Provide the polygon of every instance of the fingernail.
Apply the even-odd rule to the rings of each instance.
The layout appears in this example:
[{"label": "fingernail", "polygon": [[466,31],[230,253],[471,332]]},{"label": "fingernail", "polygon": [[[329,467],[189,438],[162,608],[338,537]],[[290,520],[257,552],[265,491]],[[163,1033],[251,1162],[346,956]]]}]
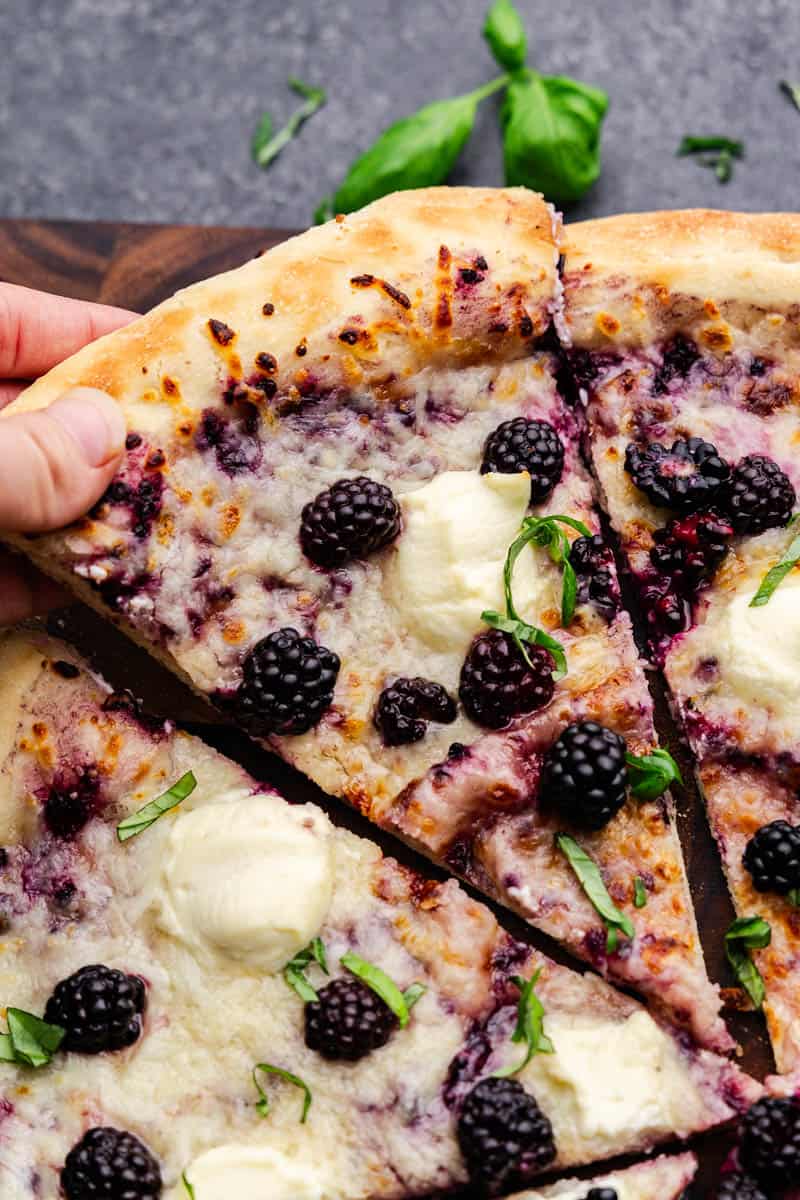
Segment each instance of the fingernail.
[{"label": "fingernail", "polygon": [[107,393],[91,388],[76,388],[62,396],[49,407],[48,414],[66,429],[79,445],[86,461],[91,467],[102,467],[118,455],[123,449],[126,432],[125,420],[121,408]]}]

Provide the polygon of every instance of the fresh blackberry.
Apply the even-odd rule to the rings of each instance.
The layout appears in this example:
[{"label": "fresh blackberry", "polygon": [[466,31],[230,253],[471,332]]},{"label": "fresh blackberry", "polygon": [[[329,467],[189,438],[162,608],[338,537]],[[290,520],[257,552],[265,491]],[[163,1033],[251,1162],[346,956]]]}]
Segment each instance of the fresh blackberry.
[{"label": "fresh blackberry", "polygon": [[685,378],[694,364],[700,359],[700,353],[695,343],[684,335],[678,333],[665,348],[662,357],[662,363],[656,371],[653,380],[652,389],[653,395],[661,395],[666,391],[669,384],[674,378]]},{"label": "fresh blackberry", "polygon": [[656,441],[642,448],[634,443],[627,445],[624,468],[631,476],[636,486],[656,505],[686,512],[709,507],[722,485],[729,481],[730,469],[712,444],[697,437],[686,439],[676,439],[669,449]]},{"label": "fresh blackberry", "polygon": [[766,1194],[752,1178],[737,1172],[723,1176],[715,1195],[715,1200],[769,1200]]},{"label": "fresh blackberry", "polygon": [[800,1101],[793,1098],[777,1098],[767,1097],[756,1102],[743,1117],[740,1127],[739,1160],[744,1169],[769,1191],[773,1188],[779,1190],[789,1182],[800,1179]]},{"label": "fresh blackberry", "polygon": [[590,1189],[584,1200],[618,1200],[618,1193],[614,1187],[595,1187]]},{"label": "fresh blackberry", "polygon": [[515,474],[526,470],[531,476],[531,504],[538,504],[547,499],[561,478],[564,462],[564,445],[550,422],[519,417],[502,423],[489,435],[484,446],[481,473],[497,472],[503,474]]},{"label": "fresh blackberry", "polygon": [[548,753],[543,771],[541,789],[542,801],[559,812],[570,823],[582,829],[599,830],[610,822],[625,802],[627,785],[626,742],[621,735],[593,721],[579,721],[571,724],[564,729]]},{"label": "fresh blackberry", "polygon": [[722,517],[713,512],[700,512],[672,520],[664,527],[655,531],[653,536],[655,544],[650,554],[651,562],[661,574],[671,579],[673,587],[685,594],[691,594],[703,579],[710,577],[725,555],[733,532],[733,526]]},{"label": "fresh blackberry", "polygon": [[800,888],[800,826],[793,826],[784,820],[777,820],[760,827],[748,842],[742,858],[743,865],[752,877],[753,885],[758,892],[771,892],[784,895],[794,888]]},{"label": "fresh blackberry", "polygon": [[321,493],[303,508],[300,532],[301,546],[307,557],[317,565],[328,568],[340,567],[351,560],[365,557],[387,545],[398,536],[401,526],[400,508],[390,488],[364,475],[353,479],[342,479]]},{"label": "fresh blackberry", "polygon": [[398,1024],[397,1018],[382,998],[359,979],[347,976],[335,979],[320,990],[317,1000],[305,1005],[305,1042],[308,1047],[319,1052],[325,1059],[357,1061],[387,1043]]},{"label": "fresh blackberry", "polygon": [[341,662],[337,655],[311,638],[301,636],[295,629],[288,627],[272,633],[257,643],[244,660],[242,681],[236,693],[234,707],[237,717],[250,731],[260,735],[268,733],[301,734],[315,726],[331,703]]},{"label": "fresh blackberry", "polygon": [[725,510],[738,534],[758,534],[768,529],[786,525],[790,518],[796,502],[796,491],[789,478],[771,458],[761,455],[748,455],[741,459],[734,469],[724,494]]},{"label": "fresh blackberry", "polygon": [[490,1196],[525,1186],[533,1175],[551,1163],[555,1157],[556,1150],[551,1123],[541,1111],[536,1101],[517,1080],[492,1076],[478,1083],[466,1096],[459,1115],[457,1131],[458,1142],[472,1183],[482,1186]]},{"label": "fresh blackberry", "polygon": [[374,724],[381,734],[385,746],[395,746],[418,741],[425,735],[428,721],[447,724],[454,722],[456,715],[456,703],[440,684],[418,677],[397,679],[380,693],[374,716]]},{"label": "fresh blackberry", "polygon": [[62,1026],[67,1031],[61,1049],[87,1054],[121,1050],[135,1043],[141,1033],[146,997],[144,984],[141,978],[98,964],[81,967],[71,976],[57,984],[47,1003],[44,1016],[46,1022]]},{"label": "fresh blackberry", "polygon": [[655,582],[646,583],[641,589],[642,607],[645,613],[651,636],[657,638],[666,637],[670,638],[691,627],[691,607],[688,599],[671,589],[669,580],[662,579]]},{"label": "fresh blackberry", "polygon": [[549,703],[554,691],[553,671],[556,664],[550,652],[539,645],[527,645],[526,649],[531,665],[526,662],[510,635],[496,629],[491,629],[474,639],[461,670],[459,695],[467,713],[477,724],[496,729],[504,727],[513,717],[539,709]]},{"label": "fresh blackberry", "polygon": [[158,1200],[162,1193],[162,1178],[159,1164],[144,1144],[131,1133],[108,1127],[96,1127],[88,1130],[69,1152],[61,1172],[61,1184],[66,1200]]},{"label": "fresh blackberry", "polygon": [[577,599],[579,603],[592,603],[597,610],[607,621],[611,621],[619,611],[620,603],[619,587],[613,567],[613,555],[600,534],[590,536],[581,536],[574,540],[570,551],[569,560],[577,576]]}]

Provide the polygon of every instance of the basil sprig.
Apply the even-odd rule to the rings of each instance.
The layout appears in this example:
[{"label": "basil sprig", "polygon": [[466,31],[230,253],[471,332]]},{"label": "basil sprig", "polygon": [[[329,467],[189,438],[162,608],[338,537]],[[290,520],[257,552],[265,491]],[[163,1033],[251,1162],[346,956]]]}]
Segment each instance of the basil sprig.
[{"label": "basil sprig", "polygon": [[646,906],[648,898],[647,890],[641,877],[637,876],[634,881],[634,907],[640,909]]},{"label": "basil sprig", "polygon": [[189,1198],[189,1200],[196,1200],[194,1187],[189,1181],[185,1171],[183,1171],[181,1177],[182,1182]]},{"label": "basil sprig", "polygon": [[35,1015],[14,1007],[9,1007],[7,1011],[8,1033],[0,1034],[0,1061],[23,1064],[36,1069],[49,1064],[53,1055],[59,1048],[67,1031],[61,1026],[47,1023]]},{"label": "basil sprig", "polygon": [[259,1071],[276,1076],[290,1083],[303,1091],[304,1097],[300,1119],[300,1123],[305,1123],[313,1098],[309,1086],[298,1076],[284,1069],[269,1063],[258,1063],[253,1069],[252,1078],[260,1097],[255,1106],[257,1111],[263,1119],[269,1116],[269,1099],[258,1078]]},{"label": "basil sprig", "polygon": [[769,946],[771,939],[771,928],[768,922],[759,916],[737,918],[731,925],[725,935],[725,950],[727,958],[739,981],[757,1009],[763,1005],[765,995],[764,982],[751,956],[751,951]]},{"label": "basil sprig", "polygon": [[553,1054],[554,1050],[552,1042],[544,1032],[543,1025],[545,1010],[534,989],[541,974],[541,967],[527,980],[519,976],[512,977],[512,981],[520,992],[517,1015],[517,1023],[511,1038],[512,1043],[525,1043],[527,1047],[526,1054],[520,1063],[493,1072],[498,1077],[510,1077],[520,1072],[537,1053]]},{"label": "basil sprig", "polygon": [[728,182],[732,176],[734,160],[744,157],[744,143],[721,136],[694,136],[686,135],[682,140],[676,152],[678,156],[698,155],[696,160],[702,165],[713,169],[718,180],[722,183]]},{"label": "basil sprig", "polygon": [[[749,607],[760,607],[767,604],[773,593],[792,569],[800,560],[800,534],[797,534],[792,540],[784,553],[776,564],[764,575],[756,592],[750,602]],[[788,523],[789,527],[796,524],[800,518],[800,514],[794,514]]]},{"label": "basil sprig", "polygon": [[305,970],[312,962],[316,962],[327,976],[329,973],[327,963],[325,948],[321,938],[315,937],[307,947],[294,956],[284,969],[284,980],[300,997],[306,1003],[315,1002],[318,998],[317,992],[306,977]]},{"label": "basil sprig", "polygon": [[188,771],[166,791],[134,813],[125,818],[117,827],[117,836],[120,842],[124,842],[150,827],[160,816],[174,808],[195,790],[197,782],[193,772]]},{"label": "basil sprig", "polygon": [[488,11],[482,31],[496,61],[507,71],[514,71],[523,66],[527,55],[527,38],[520,15],[510,0],[495,0]]},{"label": "basil sprig", "polygon": [[640,757],[626,752],[626,761],[628,780],[632,794],[641,800],[651,800],[657,798],[675,782],[684,787],[682,777],[678,765],[670,753],[662,748],[655,748],[647,754]]},{"label": "basil sprig", "polygon": [[269,113],[264,113],[253,135],[251,143],[251,154],[256,165],[264,169],[273,161],[284,147],[294,138],[305,121],[317,112],[326,102],[326,94],[323,89],[307,85],[295,77],[290,77],[288,81],[289,87],[304,99],[304,103],[295,111],[284,126],[277,133],[273,133],[273,122]]},{"label": "basil sprig", "polygon": [[421,983],[414,983],[403,993],[384,971],[374,964],[368,962],[352,951],[348,951],[340,959],[341,965],[361,980],[385,1002],[397,1018],[401,1028],[407,1027],[410,1017],[410,1011],[427,989]]},{"label": "basil sprig", "polygon": [[608,954],[614,953],[618,945],[618,939],[620,932],[629,938],[635,937],[635,930],[630,918],[616,907],[607,890],[597,865],[588,853],[569,834],[557,833],[555,840],[558,847],[566,857],[586,895],[602,919],[607,929],[607,940],[606,949]]},{"label": "basil sprig", "polygon": [[800,83],[796,83],[786,80],[779,81],[779,88],[788,98],[797,109],[800,110]]}]

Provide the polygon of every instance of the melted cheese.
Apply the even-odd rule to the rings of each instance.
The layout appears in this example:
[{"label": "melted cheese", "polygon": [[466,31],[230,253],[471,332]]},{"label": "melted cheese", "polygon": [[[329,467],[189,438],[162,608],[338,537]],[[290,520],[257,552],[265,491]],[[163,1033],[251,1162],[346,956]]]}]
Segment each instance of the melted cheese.
[{"label": "melted cheese", "polygon": [[756,588],[748,578],[746,588],[736,592],[718,616],[718,625],[715,643],[721,676],[745,702],[773,708],[780,716],[800,716],[800,578],[790,575],[773,593],[767,604],[756,608],[749,606]]},{"label": "melted cheese", "polygon": [[324,1200],[325,1193],[317,1171],[310,1163],[289,1157],[283,1153],[268,1147],[231,1144],[213,1149],[199,1156],[186,1172],[186,1178],[192,1186],[197,1200],[297,1200]]}]

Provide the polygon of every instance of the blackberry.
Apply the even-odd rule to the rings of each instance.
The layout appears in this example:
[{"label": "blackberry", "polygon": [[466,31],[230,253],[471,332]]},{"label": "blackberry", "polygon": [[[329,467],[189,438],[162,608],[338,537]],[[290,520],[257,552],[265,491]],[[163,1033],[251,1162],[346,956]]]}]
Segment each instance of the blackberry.
[{"label": "blackberry", "polygon": [[681,334],[677,334],[664,350],[660,367],[656,370],[653,381],[652,388],[653,395],[661,395],[666,391],[669,384],[674,378],[685,378],[694,364],[700,359],[700,353],[696,345],[693,341]]},{"label": "blackberry", "polygon": [[237,718],[252,732],[261,735],[268,733],[301,734],[315,726],[331,703],[341,662],[337,655],[311,638],[301,636],[295,629],[288,627],[272,633],[257,643],[244,660],[242,681],[236,693],[234,707]]},{"label": "blackberry", "polygon": [[610,822],[625,802],[627,785],[626,742],[621,735],[593,721],[579,721],[566,727],[548,753],[543,771],[541,793],[543,802],[554,808],[573,825],[589,830],[599,830]]},{"label": "blackberry", "polygon": [[736,1172],[723,1177],[715,1195],[715,1200],[768,1200],[767,1196],[753,1179],[743,1174]]},{"label": "blackberry", "polygon": [[457,1137],[471,1182],[482,1186],[490,1196],[525,1186],[533,1175],[551,1163],[555,1157],[556,1150],[551,1123],[541,1111],[534,1097],[527,1093],[517,1080],[492,1076],[480,1081],[465,1097],[458,1120]]},{"label": "blackberry", "polygon": [[332,981],[319,991],[317,1000],[305,1005],[305,1042],[308,1047],[319,1052],[325,1059],[355,1061],[386,1044],[398,1025],[397,1018],[382,998],[356,977],[341,977]]},{"label": "blackberry", "polygon": [[531,504],[538,504],[547,499],[561,478],[564,462],[564,445],[550,422],[519,417],[502,423],[489,435],[484,446],[481,473],[495,472],[505,474],[515,474],[526,470],[531,476]]},{"label": "blackberry", "polygon": [[793,826],[784,820],[777,820],[761,827],[748,842],[742,858],[742,863],[751,876],[754,888],[760,892],[772,892],[782,895],[787,894],[791,889],[800,887],[800,826]]},{"label": "blackberry", "polygon": [[307,557],[317,565],[327,568],[339,567],[351,560],[364,557],[379,550],[394,540],[400,532],[401,524],[400,508],[389,487],[363,476],[352,479],[342,479],[321,493],[303,508],[300,532],[301,546]]},{"label": "blackberry", "polygon": [[619,586],[613,568],[613,555],[600,534],[590,536],[580,536],[573,541],[569,556],[569,560],[577,576],[577,599],[579,603],[592,603],[599,613],[608,621],[614,620],[620,606]]},{"label": "blackberry", "polygon": [[553,671],[556,665],[550,652],[537,644],[525,646],[531,665],[526,662],[510,635],[494,628],[474,638],[461,670],[459,695],[467,713],[477,724],[496,729],[503,728],[513,717],[539,709],[549,703],[554,691]]},{"label": "blackberry", "polygon": [[71,976],[57,984],[47,1003],[44,1016],[46,1022],[62,1026],[67,1031],[61,1049],[88,1054],[117,1051],[132,1045],[140,1037],[146,998],[145,986],[141,978],[98,964],[81,967]]},{"label": "blackberry", "polygon": [[756,1102],[743,1117],[740,1127],[739,1160],[743,1168],[769,1191],[773,1188],[779,1190],[789,1182],[800,1179],[800,1103],[796,1099],[767,1097]]},{"label": "blackberry", "polygon": [[448,724],[454,722],[456,715],[456,703],[440,684],[419,677],[411,678],[402,677],[397,679],[380,693],[374,716],[374,724],[381,734],[385,746],[395,746],[419,741],[425,734],[428,721]]},{"label": "blackberry", "polygon": [[671,520],[664,528],[656,530],[653,536],[655,544],[650,554],[651,562],[661,574],[671,579],[673,587],[685,594],[692,594],[702,580],[711,576],[726,554],[734,530],[730,523],[712,511],[691,514],[685,517]]},{"label": "blackberry", "polygon": [[669,449],[658,442],[651,443],[643,448],[631,442],[626,449],[625,469],[631,476],[636,486],[656,505],[684,512],[689,512],[708,507],[730,475],[730,469],[712,444],[697,437],[686,439],[676,439]]},{"label": "blackberry", "polygon": [[69,1152],[61,1172],[61,1184],[66,1200],[157,1200],[161,1196],[163,1183],[159,1164],[144,1144],[131,1133],[108,1127],[96,1127],[88,1130]]},{"label": "blackberry", "polygon": [[724,494],[725,510],[738,534],[758,534],[768,529],[786,525],[790,518],[796,502],[796,491],[789,478],[771,458],[761,455],[748,455],[741,459],[734,469]]},{"label": "blackberry", "polygon": [[659,638],[664,637],[670,638],[688,629],[691,623],[691,608],[689,600],[670,588],[670,580],[663,579],[643,585],[641,590],[642,604],[650,630],[651,637]]}]

